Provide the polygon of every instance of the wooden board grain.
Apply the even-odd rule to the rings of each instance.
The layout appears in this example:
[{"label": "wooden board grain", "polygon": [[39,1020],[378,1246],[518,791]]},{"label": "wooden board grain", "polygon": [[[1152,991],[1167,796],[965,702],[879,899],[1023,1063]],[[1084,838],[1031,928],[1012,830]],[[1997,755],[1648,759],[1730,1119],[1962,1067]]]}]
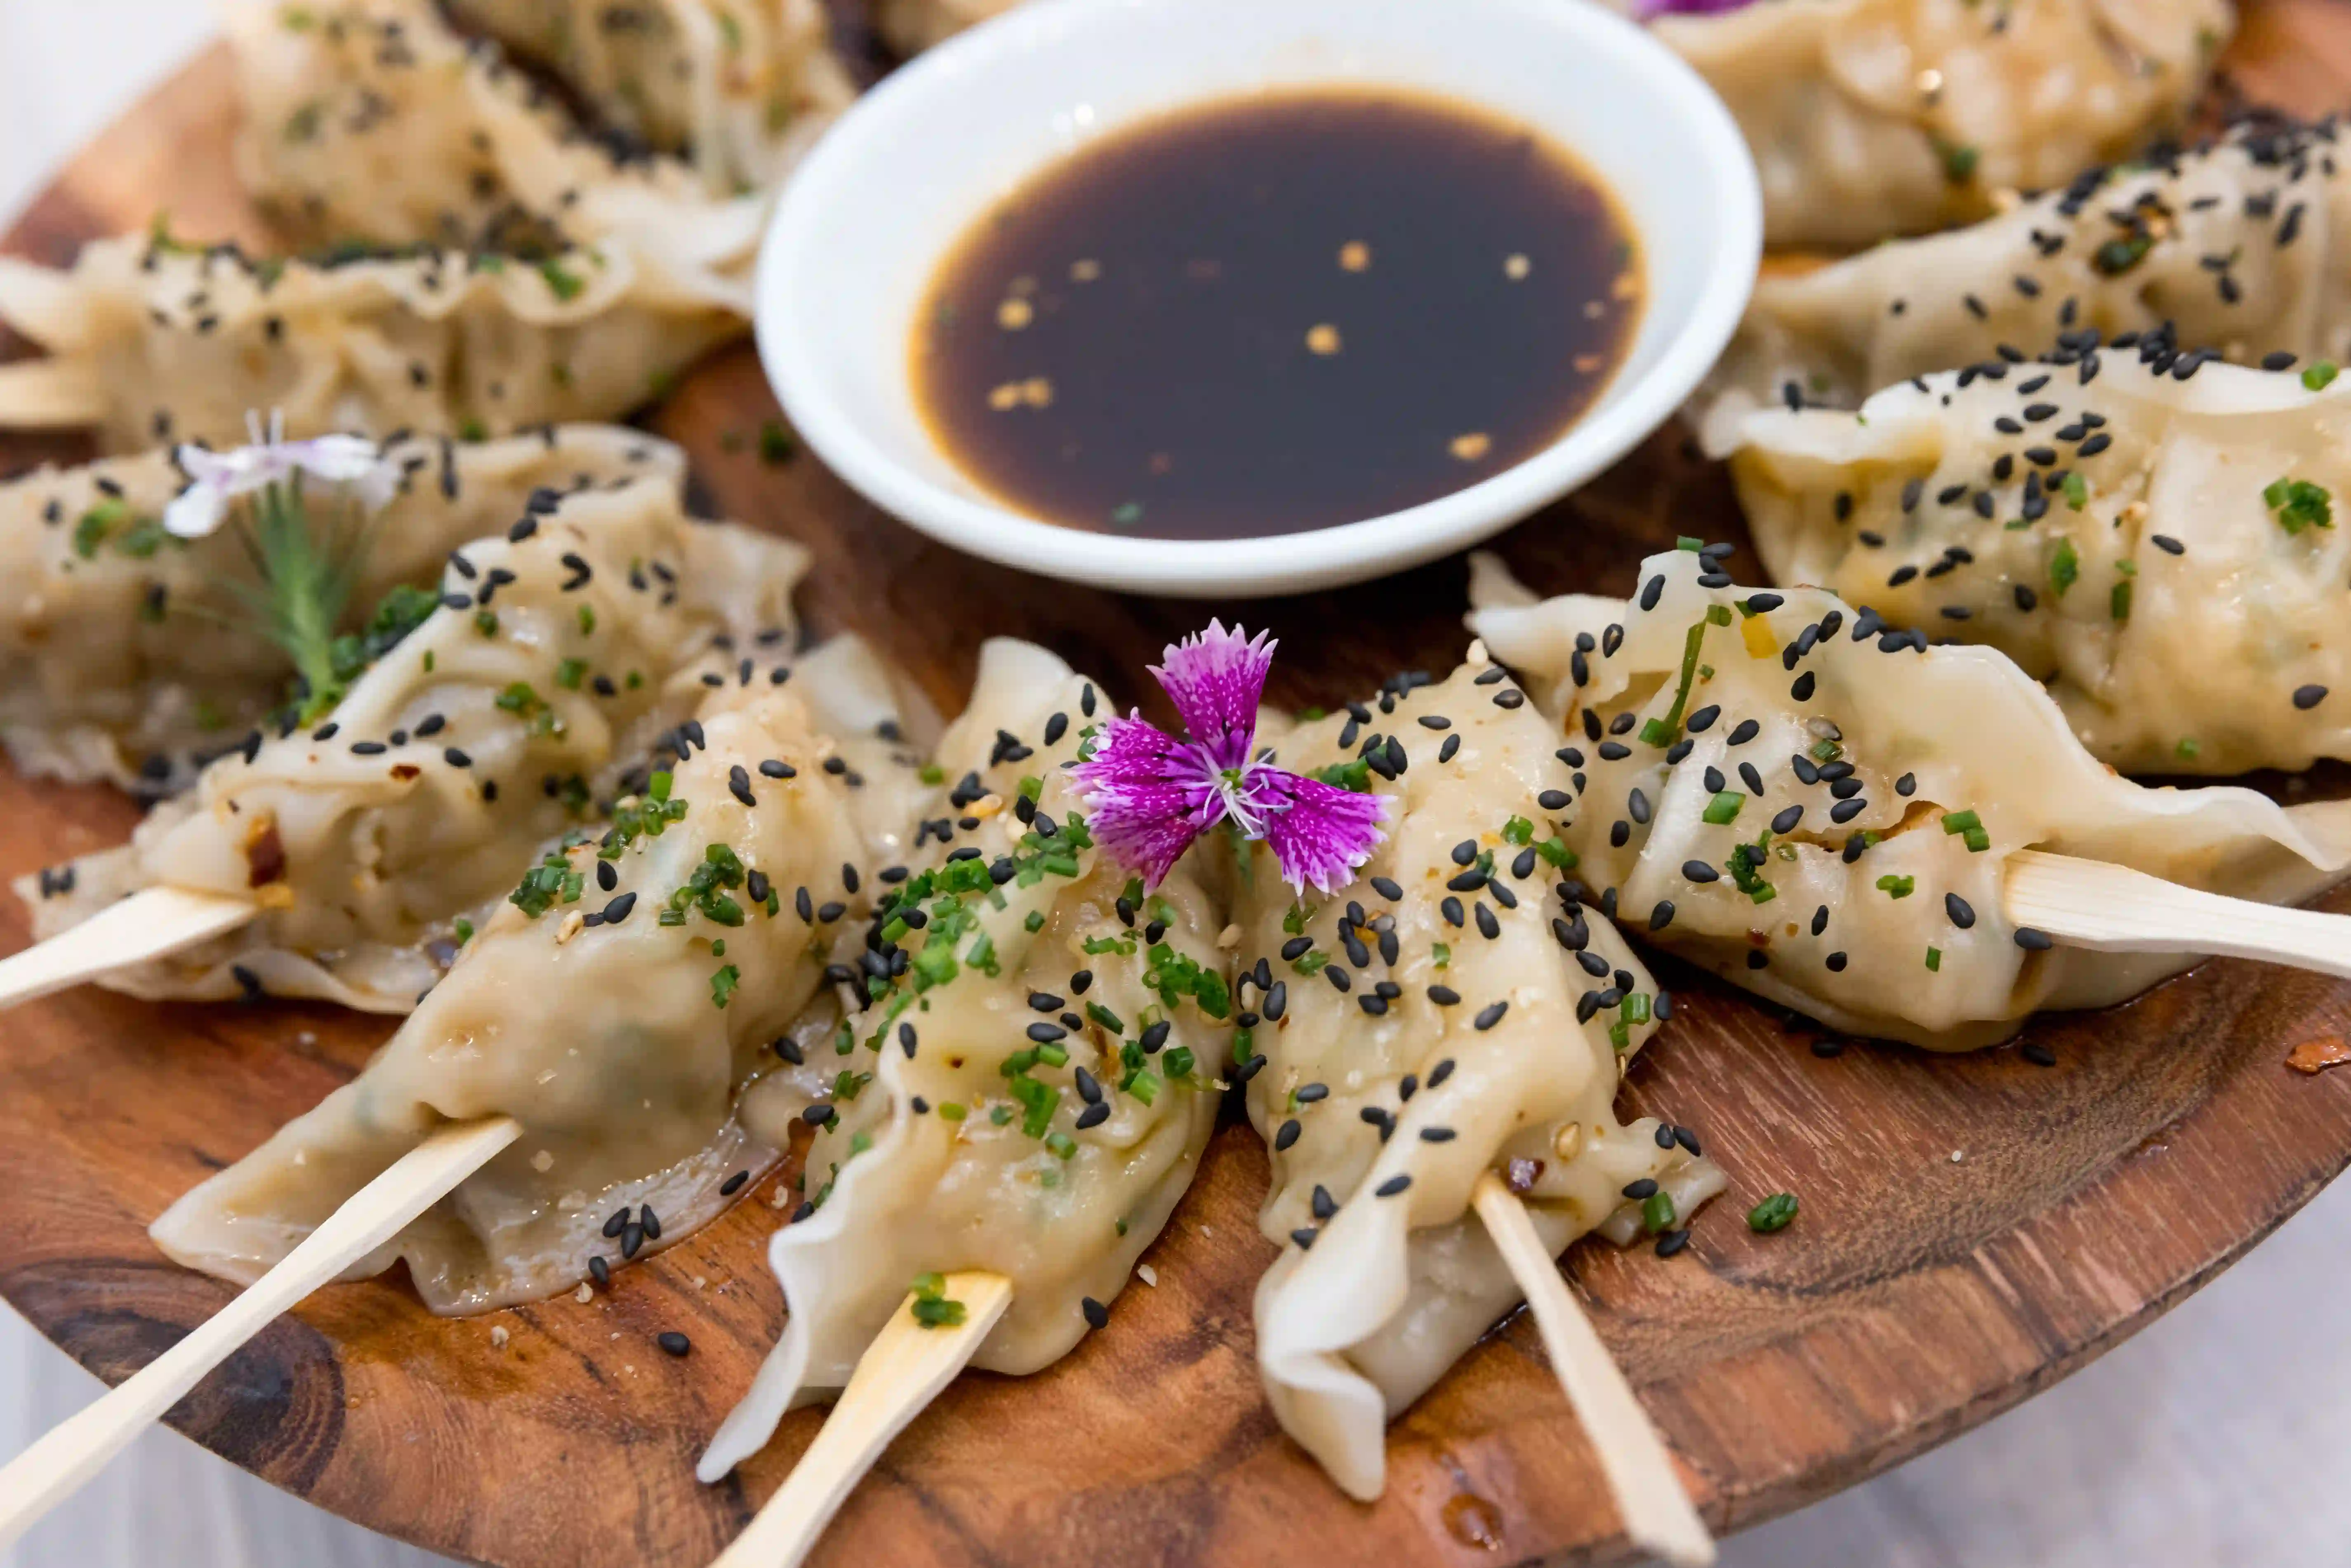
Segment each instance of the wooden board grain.
[{"label": "wooden board grain", "polygon": [[[1956,1061],[1863,1044],[1818,1055],[1822,1034],[1664,961],[1684,1010],[1628,1083],[1630,1107],[1698,1128],[1734,1180],[1677,1260],[1582,1248],[1568,1270],[1683,1462],[1709,1522],[1727,1531],[1825,1495],[1985,1419],[2099,1354],[2199,1286],[2306,1200],[2351,1157],[2351,1071],[2307,1077],[2285,1067],[2290,1051],[2351,1037],[2351,986],[2219,962],[2114,1012],[2038,1020],[2028,1033],[2059,1065],[2036,1068],[2013,1049]],[[815,1561],[904,1564],[1434,1564],[1612,1560],[1623,1550],[1598,1472],[1524,1322],[1506,1324],[1392,1428],[1390,1488],[1372,1507],[1347,1502],[1277,1429],[1259,1390],[1248,1308],[1270,1249],[1252,1219],[1266,1172],[1254,1135],[1236,1123],[1218,1133],[1197,1184],[1104,1331],[1036,1379],[966,1378],[904,1437],[846,1507]],[[777,1334],[783,1307],[761,1252],[776,1220],[768,1181],[717,1225],[617,1279],[612,1291],[454,1323],[430,1317],[399,1279],[329,1290],[257,1340],[172,1415],[174,1426],[241,1465],[346,1517],[434,1550],[507,1568],[697,1568],[737,1531],[816,1430],[816,1413],[794,1416],[772,1448],[720,1489],[695,1485],[691,1461]],[[388,1026],[317,1008],[160,1008],[83,990],[0,1020],[0,1294],[87,1367],[119,1381],[225,1301],[226,1288],[169,1265],[143,1231],[171,1199],[352,1075]],[[818,632],[854,626],[883,645],[953,709],[986,635],[1018,632],[1128,680],[1204,608],[1090,592],[959,558],[872,510],[810,459],[771,466],[747,440],[775,411],[747,348],[699,370],[651,422],[691,448],[709,506],[809,542],[819,562],[804,602]],[[53,261],[166,207],[183,235],[259,236],[227,173],[228,75],[214,55],[164,88],[69,167],[7,238],[8,250]],[[1680,531],[1743,538],[1727,486],[1666,435],[1499,547],[1541,589],[1622,589],[1639,556]],[[1246,608],[1285,640],[1275,699],[1329,703],[1406,664],[1442,669],[1459,655],[1465,570],[1458,559],[1357,590]],[[2228,63],[2247,95],[2309,112],[2351,99],[2351,15],[2325,0],[2259,0]],[[0,770],[0,873],[12,874],[123,838],[136,810],[108,792],[33,786]],[[1802,1194],[1802,1218],[1780,1237],[1752,1237],[1738,1216],[1777,1188]],[[653,1336],[677,1328],[695,1345],[684,1361],[659,1353]],[[0,443],[10,466],[71,445]],[[0,942],[26,939],[14,904],[0,911]]]}]

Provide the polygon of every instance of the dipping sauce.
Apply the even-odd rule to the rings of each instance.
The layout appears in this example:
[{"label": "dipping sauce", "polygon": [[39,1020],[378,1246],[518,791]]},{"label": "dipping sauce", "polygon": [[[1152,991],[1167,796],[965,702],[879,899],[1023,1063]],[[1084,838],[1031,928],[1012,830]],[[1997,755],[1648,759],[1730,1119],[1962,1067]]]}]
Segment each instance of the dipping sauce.
[{"label": "dipping sauce", "polygon": [[937,268],[911,337],[913,386],[935,440],[969,479],[1015,511],[1074,528],[1182,539],[1240,538],[1306,531],[1395,511],[1468,487],[1543,449],[1587,411],[1619,367],[1639,320],[1645,280],[1635,239],[1607,191],[1571,154],[1518,124],[1445,99],[1370,89],[1250,94],[1151,119],[1087,146],[1017,190],[968,232]]}]

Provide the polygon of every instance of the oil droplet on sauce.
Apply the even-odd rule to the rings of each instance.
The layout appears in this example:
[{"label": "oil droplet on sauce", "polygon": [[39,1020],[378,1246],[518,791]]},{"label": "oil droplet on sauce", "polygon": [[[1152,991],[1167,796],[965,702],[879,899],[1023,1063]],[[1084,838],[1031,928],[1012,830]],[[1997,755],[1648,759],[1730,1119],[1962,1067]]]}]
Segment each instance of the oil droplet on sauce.
[{"label": "oil droplet on sauce", "polygon": [[934,275],[909,343],[915,398],[938,444],[973,483],[1018,512],[1075,528],[1190,540],[1262,537],[1324,528],[1426,503],[1491,477],[1545,447],[1585,414],[1619,370],[1638,324],[1646,287],[1638,244],[1612,195],[1573,154],[1517,123],[1448,99],[1382,89],[1282,91],[1216,101],[1144,121],[1084,147],[1016,190],[956,243]]},{"label": "oil droplet on sauce", "polygon": [[1499,1508],[1487,1500],[1466,1491],[1450,1498],[1440,1510],[1441,1522],[1447,1534],[1460,1544],[1488,1551],[1499,1551],[1503,1544],[1503,1521]]}]

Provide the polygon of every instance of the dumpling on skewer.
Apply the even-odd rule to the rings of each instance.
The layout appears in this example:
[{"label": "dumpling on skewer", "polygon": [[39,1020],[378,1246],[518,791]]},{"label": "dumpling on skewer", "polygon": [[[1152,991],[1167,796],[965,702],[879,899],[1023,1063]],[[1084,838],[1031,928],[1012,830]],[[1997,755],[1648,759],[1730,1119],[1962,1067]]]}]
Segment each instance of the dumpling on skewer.
[{"label": "dumpling on skewer", "polygon": [[47,350],[49,358],[0,366],[0,427],[95,427],[104,450],[123,454],[170,442],[237,445],[252,409],[280,410],[290,434],[422,432],[479,439],[547,423],[616,418],[661,393],[684,366],[741,329],[739,318],[618,243],[528,256],[443,251],[324,261],[255,261],[230,248],[193,249],[160,235],[93,241],[67,270],[0,256],[0,319]]},{"label": "dumpling on skewer", "polygon": [[[267,212],[305,244],[429,244],[468,248],[535,235],[586,244],[614,237],[713,301],[749,315],[748,266],[763,229],[773,182],[732,183],[713,190],[690,164],[664,152],[615,149],[501,59],[496,45],[469,45],[448,27],[431,0],[340,0],[294,8],[301,26],[287,26],[286,6],[249,0],[228,16],[246,120],[237,150],[240,175]],[[819,37],[805,64],[824,68],[777,89],[794,107],[795,155],[849,99],[848,85]]]},{"label": "dumpling on skewer", "polygon": [[645,6],[616,7],[598,0],[449,0],[447,9],[463,27],[496,37],[515,52],[549,68],[587,102],[605,124],[651,149],[688,158],[713,192],[728,193],[771,185],[787,172],[854,90],[829,47],[829,21],[820,0],[664,0]]},{"label": "dumpling on skewer", "polygon": [[1693,545],[1646,561],[1632,602],[1573,595],[1537,603],[1488,559],[1473,582],[1472,631],[1529,681],[1542,710],[1560,718],[1570,786],[1546,804],[1593,904],[1633,931],[1740,986],[1841,1030],[1943,1050],[1970,1049],[2006,1039],[2032,1010],[2100,1007],[2123,1000],[2195,960],[2172,955],[2105,954],[2062,945],[2011,921],[2002,897],[2009,857],[2029,849],[2118,864],[2187,886],[2268,902],[2293,902],[2332,883],[2351,862],[2351,827],[2338,805],[2283,808],[2248,789],[2146,789],[2117,777],[2083,748],[2048,694],[1993,649],[1934,645],[1819,589],[1740,590]]},{"label": "dumpling on skewer", "polygon": [[963,812],[933,836],[932,861],[883,899],[859,969],[866,1005],[839,1027],[838,1082],[807,1159],[808,1199],[769,1249],[789,1306],[782,1341],[705,1457],[699,1474],[714,1482],[764,1445],[788,1408],[836,1392],[919,1276],[985,1269],[1013,1281],[1012,1304],[977,1354],[977,1365],[1020,1375],[1050,1364],[1106,1318],[1107,1308],[1189,1184],[1216,1118],[1220,1082],[1237,1047],[1220,911],[1193,860],[1178,864],[1150,894],[1096,843],[1066,764],[1085,746],[1099,703],[1094,688],[1044,649],[1001,640],[987,644],[971,706],[942,739],[936,764],[952,784],[941,811]]},{"label": "dumpling on skewer", "polygon": [[[284,705],[292,667],[286,651],[261,632],[236,597],[258,586],[251,563],[236,539],[218,534],[191,540],[168,532],[161,519],[191,481],[169,452],[157,452],[63,470],[44,468],[0,485],[0,580],[10,586],[0,604],[0,736],[21,770],[76,781],[104,779],[147,794],[164,794]],[[311,507],[311,524],[339,536],[320,542],[329,554],[348,554],[357,569],[346,596],[352,657],[427,612],[448,550],[509,525],[536,496],[641,477],[682,488],[684,455],[668,443],[621,426],[568,426],[481,444],[412,438],[388,444],[380,456],[402,476],[384,509],[370,517],[342,517],[322,504]]]},{"label": "dumpling on skewer", "polygon": [[424,1302],[440,1313],[468,1313],[545,1297],[635,1254],[642,1242],[673,1243],[712,1218],[778,1150],[747,1130],[735,1113],[742,1085],[776,1060],[767,1049],[816,998],[840,922],[857,914],[854,863],[867,860],[829,738],[814,727],[796,687],[756,684],[714,706],[685,758],[531,870],[360,1076],[173,1206],[152,1228],[154,1239],[174,1260],[241,1283],[256,1279],[370,1179],[447,1123],[504,1113],[523,1124],[518,1141],[353,1271],[365,1276],[403,1260]]},{"label": "dumpling on skewer", "polygon": [[2049,686],[2073,729],[2095,758],[2128,772],[2231,774],[2351,757],[2351,618],[2345,612],[2351,549],[2335,510],[2351,493],[2351,381],[2311,392],[2303,374],[2179,361],[2166,371],[2117,350],[2092,350],[2060,363],[2019,363],[1996,375],[1940,374],[1888,388],[1855,414],[1814,411],[1754,414],[1731,461],[1740,496],[1773,580],[1823,585],[1896,627],[1999,648]]},{"label": "dumpling on skewer", "polygon": [[1758,408],[1794,405],[1853,409],[1879,389],[1921,375],[2130,334],[2144,337],[2154,352],[2199,351],[2252,364],[2275,354],[2333,364],[2351,360],[2351,174],[2344,173],[2335,126],[2252,121],[2197,150],[2085,172],[2057,189],[1965,229],[1879,247],[1800,276],[1768,277],[1758,285],[1739,332],[1698,399],[1705,444],[1718,455],[1736,443],[1741,420]]},{"label": "dumpling on skewer", "polygon": [[1724,99],[1757,158],[1764,194],[1766,241],[1771,246],[1862,247],[1894,235],[1923,232],[1991,212],[2001,193],[2062,187],[2086,168],[2129,154],[2183,120],[2234,26],[2227,0],[2019,0],[1997,5],[1958,0],[1759,0],[1731,7],[1664,0],[1654,26],[1657,37],[1688,61]]},{"label": "dumpling on skewer", "polygon": [[799,547],[742,528],[688,519],[670,483],[645,480],[565,496],[502,535],[465,547],[451,559],[439,606],[380,656],[324,717],[266,739],[258,732],[206,768],[193,791],[156,807],[128,844],[19,882],[43,940],[143,888],[162,885],[255,901],[257,917],[235,932],[171,956],[105,976],[101,983],[140,997],[219,1000],[259,993],[320,998],[371,1011],[405,1012],[549,842],[589,821],[660,742],[719,691],[783,684],[791,650],[790,595],[807,562]]},{"label": "dumpling on skewer", "polygon": [[1563,901],[1554,890],[1571,859],[1549,821],[1570,781],[1554,731],[1497,665],[1476,659],[1438,684],[1395,683],[1369,723],[1338,713],[1280,738],[1282,765],[1394,793],[1390,837],[1343,885],[1294,899],[1260,850],[1235,911],[1257,988],[1243,994],[1268,1021],[1253,1031],[1268,1063],[1248,1086],[1249,1114],[1271,1148],[1272,1182],[1259,1226],[1284,1251],[1259,1285],[1255,1306],[1259,1363],[1275,1415],[1351,1495],[1369,1500],[1383,1490],[1384,1428],[1521,1298],[1519,1286],[1469,1204],[1480,1174],[1503,1172],[1552,1253],[1598,1229],[1620,1243],[1659,1231],[1669,1252],[1695,1208],[1724,1186],[1693,1136],[1646,1118],[1621,1124],[1613,1106],[1623,1075],[1671,1003],[1604,915]]}]

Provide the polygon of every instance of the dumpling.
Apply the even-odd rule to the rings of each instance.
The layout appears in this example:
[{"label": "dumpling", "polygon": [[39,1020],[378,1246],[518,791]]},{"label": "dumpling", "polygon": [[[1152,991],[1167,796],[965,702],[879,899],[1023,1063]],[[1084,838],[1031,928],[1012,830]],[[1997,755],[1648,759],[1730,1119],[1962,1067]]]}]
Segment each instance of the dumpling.
[{"label": "dumpling", "polygon": [[1823,585],[1896,626],[2001,649],[2049,687],[2079,739],[2096,758],[2130,772],[2234,774],[2264,768],[2302,769],[2319,758],[2351,758],[2351,616],[2345,613],[2351,547],[2334,516],[2337,497],[2351,498],[2351,381],[2314,393],[2300,376],[2208,362],[2185,380],[2109,350],[2065,365],[2020,364],[1998,375],[1939,375],[1887,389],[1854,414],[1766,413],[1751,416],[1731,461],[1740,496],[1773,580]]},{"label": "dumpling", "polygon": [[1107,1308],[1189,1184],[1217,1116],[1220,1082],[1236,1039],[1221,913],[1193,856],[1148,895],[1092,843],[1063,765],[1077,757],[1096,705],[1094,689],[1044,649],[1002,640],[987,644],[972,706],[944,737],[937,757],[957,808],[985,819],[976,833],[934,834],[934,862],[897,887],[876,912],[879,962],[860,968],[870,1001],[840,1029],[837,1083],[807,1159],[808,1200],[769,1247],[789,1309],[782,1341],[705,1454],[698,1473],[714,1482],[764,1445],[785,1410],[838,1390],[919,1275],[982,1268],[1010,1278],[1014,1299],[973,1364],[1020,1375],[1066,1354]]},{"label": "dumpling", "polygon": [[[285,705],[292,669],[285,651],[260,633],[235,594],[256,580],[247,555],[229,534],[187,540],[166,534],[158,519],[188,481],[169,453],[157,452],[64,470],[45,467],[0,486],[0,736],[20,770],[76,782],[104,779],[147,795],[166,795]],[[390,504],[371,521],[349,600],[352,657],[427,608],[448,550],[510,525],[535,496],[642,476],[683,490],[684,455],[670,444],[620,426],[569,426],[480,444],[409,438],[384,452],[406,476]]]},{"label": "dumpling", "polygon": [[[671,1244],[716,1215],[743,1184],[728,1178],[777,1157],[734,1115],[739,1087],[775,1058],[766,1051],[823,986],[822,955],[850,897],[843,864],[864,858],[841,780],[822,765],[831,749],[792,688],[762,687],[707,718],[691,755],[622,805],[601,832],[577,832],[523,881],[360,1077],[173,1205],[151,1228],[154,1241],[176,1261],[242,1284],[257,1278],[368,1181],[445,1123],[505,1113],[523,1124],[520,1139],[351,1272],[360,1278],[403,1260],[424,1302],[438,1313],[471,1313],[545,1297],[577,1283],[608,1249],[625,1260],[640,1239]],[[630,1211],[618,1243],[601,1239],[615,1208]]]},{"label": "dumpling", "polygon": [[879,0],[878,25],[884,38],[900,53],[911,55],[930,47],[967,28],[1012,9],[1020,0]]},{"label": "dumpling", "polygon": [[1985,5],[1968,0],[1756,0],[1712,14],[1659,16],[1653,29],[1722,96],[1755,155],[1762,182],[1767,246],[1849,248],[1985,214],[2005,193],[2061,187],[2088,167],[2129,154],[2183,120],[2234,26],[2227,0],[2022,0]]},{"label": "dumpling", "polygon": [[1384,737],[1343,714],[1309,724],[1280,741],[1280,760],[1311,774],[1347,771],[1397,799],[1389,836],[1351,883],[1328,897],[1295,902],[1261,849],[1238,903],[1244,965],[1255,955],[1257,990],[1244,993],[1267,1021],[1253,1032],[1269,1062],[1248,1085],[1249,1114],[1270,1145],[1272,1179],[1259,1227],[1285,1250],[1262,1281],[1254,1302],[1259,1364],[1276,1416],[1352,1496],[1369,1501],[1383,1490],[1384,1428],[1521,1298],[1509,1270],[1469,1207],[1473,1184],[1488,1169],[1504,1172],[1552,1252],[1602,1227],[1620,1243],[1644,1233],[1643,1198],[1661,1191],[1671,1212],[1651,1214],[1669,1234],[1724,1184],[1719,1171],[1650,1118],[1622,1124],[1612,1107],[1625,1067],[1671,1010],[1669,1000],[1605,917],[1557,896],[1563,853],[1544,801],[1562,795],[1570,768],[1553,756],[1559,737],[1498,666],[1476,658],[1436,685],[1397,684],[1374,723],[1407,751],[1394,781],[1367,779],[1364,756],[1395,768]]},{"label": "dumpling", "polygon": [[[501,60],[496,45],[470,46],[449,29],[430,0],[340,0],[294,9],[250,0],[228,15],[246,120],[236,149],[240,175],[267,213],[305,245],[424,244],[466,248],[556,236],[583,245],[615,238],[709,300],[749,316],[749,265],[764,229],[771,182],[709,188],[692,166],[669,154],[617,149],[585,130],[565,108]],[[826,78],[828,106],[837,110],[849,96],[837,69]],[[799,121],[797,152],[828,120],[812,112]]]},{"label": "dumpling", "polygon": [[2103,954],[2058,945],[2011,923],[2001,897],[2008,857],[2025,848],[2113,862],[2196,888],[2276,903],[2308,897],[2351,866],[2351,820],[2338,804],[2284,809],[2248,789],[2146,789],[2117,777],[2080,747],[2053,701],[2017,666],[1990,648],[1934,646],[1819,590],[1743,591],[1693,549],[1651,557],[1634,602],[1573,595],[1536,604],[1489,560],[1473,581],[1472,628],[1499,659],[1526,674],[1543,711],[1562,717],[1570,788],[1548,806],[1593,902],[1633,931],[1732,982],[1841,1030],[1949,1051],[2004,1040],[2031,1011],[2108,1006],[2193,963],[2182,956]]},{"label": "dumpling", "polygon": [[476,440],[546,423],[614,419],[664,392],[686,365],[740,329],[740,319],[613,242],[534,256],[437,252],[325,261],[254,261],[231,249],[193,249],[158,235],[92,241],[68,270],[0,256],[0,318],[52,356],[0,367],[0,427],[96,427],[105,451],[126,454],[167,442],[240,445],[251,411],[282,411],[288,434],[430,432]]},{"label": "dumpling", "polygon": [[713,192],[730,193],[772,184],[785,175],[854,91],[830,47],[830,23],[820,0],[661,0],[650,5],[615,6],[600,0],[448,0],[447,9],[463,27],[497,38],[518,54],[546,66],[590,105],[601,121],[647,147],[689,158]]},{"label": "dumpling", "polygon": [[257,732],[207,768],[193,791],[158,806],[128,844],[18,883],[43,939],[139,889],[162,884],[256,900],[260,915],[239,931],[170,957],[108,975],[101,983],[140,997],[219,1000],[254,993],[320,998],[371,1011],[405,1012],[549,841],[584,824],[717,689],[778,684],[790,646],[790,594],[808,561],[799,547],[735,526],[687,519],[670,484],[649,480],[570,496],[504,534],[455,553],[439,607],[382,654],[318,727],[266,739]]},{"label": "dumpling", "polygon": [[2127,333],[2249,363],[2275,353],[2340,363],[2351,355],[2351,176],[2338,175],[2334,124],[2304,127],[2260,121],[2241,126],[2217,143],[2149,162],[2095,170],[2007,214],[1951,233],[1886,246],[1800,276],[1766,277],[1758,286],[1738,333],[1698,398],[1707,445],[1718,454],[1735,442],[1739,420],[1754,408],[1791,403],[1853,409],[1876,390],[1913,377]]}]

